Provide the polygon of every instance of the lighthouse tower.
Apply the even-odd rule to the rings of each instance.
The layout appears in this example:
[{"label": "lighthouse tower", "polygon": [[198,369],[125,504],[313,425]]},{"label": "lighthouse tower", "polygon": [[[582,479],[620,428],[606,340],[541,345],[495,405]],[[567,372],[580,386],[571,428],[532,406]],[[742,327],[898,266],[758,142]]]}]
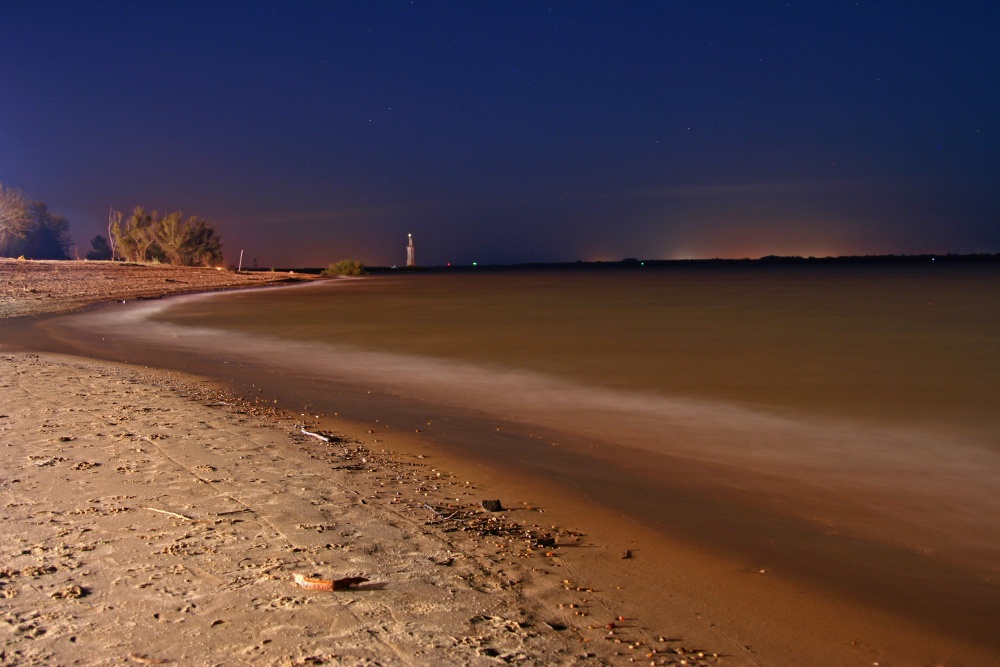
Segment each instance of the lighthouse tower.
[{"label": "lighthouse tower", "polygon": [[407,256],[406,267],[415,267],[415,250],[413,242],[412,234],[408,234]]}]

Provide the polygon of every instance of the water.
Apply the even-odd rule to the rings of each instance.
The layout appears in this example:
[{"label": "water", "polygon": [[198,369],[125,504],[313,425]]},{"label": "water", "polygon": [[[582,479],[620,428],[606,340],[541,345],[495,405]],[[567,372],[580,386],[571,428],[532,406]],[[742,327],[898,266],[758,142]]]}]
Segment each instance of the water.
[{"label": "water", "polygon": [[[79,341],[87,331],[137,355],[164,361],[174,349],[179,360],[257,391],[276,391],[286,406],[367,419],[376,415],[422,429],[453,453],[551,480],[647,524],[723,550],[737,549],[752,563],[777,563],[841,589],[892,598],[917,616],[939,617],[941,596],[952,595],[971,617],[995,617],[1000,608],[1000,408],[1000,275],[994,267],[756,267],[685,270],[523,271],[391,274],[296,287],[183,297],[69,317],[52,326]],[[923,594],[896,575],[902,570],[922,579]]]},{"label": "water", "polygon": [[222,298],[192,299],[171,308],[166,319],[177,324],[217,327],[262,335],[537,373],[589,386],[736,403],[775,409],[790,408],[836,416],[955,421],[961,418],[995,420],[997,415],[990,391],[997,388],[998,283],[995,276],[936,276],[901,270],[859,271],[777,269],[769,271],[500,273],[451,275],[381,276],[300,290],[229,295]]}]

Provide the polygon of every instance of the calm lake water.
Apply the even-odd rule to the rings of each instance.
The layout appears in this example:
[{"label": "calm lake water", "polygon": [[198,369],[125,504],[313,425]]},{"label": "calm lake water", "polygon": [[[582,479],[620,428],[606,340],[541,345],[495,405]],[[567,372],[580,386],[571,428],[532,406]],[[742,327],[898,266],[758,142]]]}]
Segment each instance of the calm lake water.
[{"label": "calm lake water", "polygon": [[692,271],[564,271],[402,275],[343,280],[304,289],[246,293],[184,300],[155,316],[160,320],[193,327],[212,327],[272,337],[457,362],[508,371],[526,371],[592,388],[650,393],[666,397],[725,401],[753,407],[802,410],[817,414],[909,422],[962,421],[997,432],[1000,377],[1000,285],[996,271],[893,269],[733,269]]},{"label": "calm lake water", "polygon": [[[183,297],[110,308],[58,320],[51,327],[81,345],[87,335],[134,361],[145,359],[211,374],[266,396],[279,395],[284,406],[419,427],[451,452],[562,484],[651,526],[721,549],[736,549],[755,562],[777,562],[836,587],[897,600],[911,612],[932,619],[947,596],[968,613],[965,626],[1000,614],[1000,270],[995,266],[745,266],[681,269],[491,271],[444,273],[395,273],[292,287]],[[920,592],[898,573],[921,578]]]}]

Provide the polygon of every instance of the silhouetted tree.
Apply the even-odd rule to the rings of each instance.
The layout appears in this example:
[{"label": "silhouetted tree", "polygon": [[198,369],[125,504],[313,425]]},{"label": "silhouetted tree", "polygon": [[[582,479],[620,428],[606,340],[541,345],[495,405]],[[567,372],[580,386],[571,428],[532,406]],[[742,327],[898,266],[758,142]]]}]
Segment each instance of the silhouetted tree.
[{"label": "silhouetted tree", "polygon": [[113,258],[113,251],[106,238],[101,235],[97,235],[90,241],[92,249],[86,253],[86,259],[91,260],[109,260]]},{"label": "silhouetted tree", "polygon": [[13,257],[20,256],[30,259],[69,259],[68,251],[73,242],[68,231],[70,222],[63,216],[51,213],[44,202],[33,202],[27,206],[28,223],[21,237],[8,242],[6,254]]}]

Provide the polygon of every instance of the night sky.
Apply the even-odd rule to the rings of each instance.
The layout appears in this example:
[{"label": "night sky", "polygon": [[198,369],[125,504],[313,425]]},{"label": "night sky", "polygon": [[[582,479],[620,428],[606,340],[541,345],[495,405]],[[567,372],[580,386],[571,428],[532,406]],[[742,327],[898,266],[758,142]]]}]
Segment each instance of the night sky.
[{"label": "night sky", "polygon": [[82,256],[105,226],[110,206],[128,212],[136,205],[203,217],[217,225],[230,263],[244,250],[244,266],[308,267],[352,257],[371,265],[403,264],[407,232],[414,234],[418,264],[735,257],[1000,252],[1000,2],[833,1],[422,2],[75,2],[5,0],[0,11],[0,179],[69,218]]}]

